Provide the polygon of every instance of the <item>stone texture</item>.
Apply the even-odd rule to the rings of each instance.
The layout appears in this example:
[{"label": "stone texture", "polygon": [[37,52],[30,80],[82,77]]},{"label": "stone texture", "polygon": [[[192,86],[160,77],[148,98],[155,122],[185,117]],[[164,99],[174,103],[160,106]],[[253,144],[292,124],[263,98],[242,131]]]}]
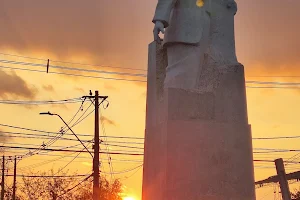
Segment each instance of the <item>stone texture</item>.
[{"label": "stone texture", "polygon": [[160,112],[162,105],[164,89],[164,80],[166,75],[167,59],[167,53],[165,49],[160,45],[153,41],[148,47],[149,51],[148,60],[147,94],[146,117],[146,127],[152,127],[157,125],[158,121],[161,121],[159,117],[162,116]]},{"label": "stone texture", "polygon": [[165,147],[166,141],[165,134],[161,134],[166,132],[166,127],[162,126],[155,127],[157,128],[152,127],[146,130],[145,142],[144,151],[147,152],[144,157],[143,172],[143,188],[142,199],[148,200],[155,199],[159,200],[163,200],[163,193],[162,188],[164,188],[166,184],[165,185],[166,177],[166,169],[165,165],[166,161],[166,154]]},{"label": "stone texture", "polygon": [[161,124],[156,128],[151,128],[145,132],[147,136],[151,135],[152,141],[148,140],[147,144],[152,144],[151,148],[146,146],[145,153],[147,154],[149,162],[143,167],[151,173],[143,175],[148,178],[143,183],[148,185],[143,185],[143,200],[180,200],[184,199],[191,200],[205,200],[209,199],[228,200],[255,200],[252,148],[251,130],[249,125],[229,123],[220,123],[208,121],[196,120],[182,121],[184,120],[171,120]]},{"label": "stone texture", "polygon": [[143,199],[153,199],[153,194],[157,194],[155,199],[163,199],[162,194],[160,191],[163,185],[163,180],[165,180],[165,172],[166,168],[162,166],[164,166],[165,160],[163,154],[167,153],[164,149],[166,141],[165,134],[160,134],[166,132],[165,127],[159,125],[163,120],[163,108],[164,84],[163,84],[166,72],[167,63],[166,50],[160,45],[153,41],[149,46],[148,65],[147,97],[146,114],[146,123],[145,140],[144,151],[147,152],[144,156],[143,174]]},{"label": "stone texture", "polygon": [[167,147],[166,182],[164,194],[164,200],[179,200],[183,199],[196,200],[218,199],[219,200],[255,200],[254,183],[251,133],[249,125],[244,125],[227,123],[205,122],[201,120],[187,121],[167,121]]},{"label": "stone texture", "polygon": [[[228,66],[225,68],[219,68],[214,74],[214,84],[212,85],[210,90],[192,91],[173,88],[169,88],[165,90],[165,105],[167,117],[167,120],[188,120],[193,119],[214,120],[218,122],[227,122],[236,123],[238,122],[247,124],[248,122],[247,112],[246,95],[244,73],[244,67],[241,65],[236,65],[234,66]],[[208,85],[200,87],[207,89]]]},{"label": "stone texture", "polygon": [[250,126],[248,124],[244,72],[243,65],[234,65],[216,69],[215,80],[213,89],[208,92],[189,91],[175,88],[168,88],[162,89],[167,62],[155,59],[166,59],[166,52],[157,43],[150,43],[149,48],[149,61],[146,122],[144,167],[143,176],[143,200],[177,200],[181,199],[194,200],[254,200],[255,198],[251,134]]}]

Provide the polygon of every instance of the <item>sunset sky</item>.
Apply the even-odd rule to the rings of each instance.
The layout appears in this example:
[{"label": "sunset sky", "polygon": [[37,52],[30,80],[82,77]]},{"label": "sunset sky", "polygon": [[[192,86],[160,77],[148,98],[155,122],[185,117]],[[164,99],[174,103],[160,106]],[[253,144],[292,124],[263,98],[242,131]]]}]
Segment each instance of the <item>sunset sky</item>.
[{"label": "sunset sky", "polygon": [[[101,135],[143,138],[145,125],[146,85],[145,78],[133,74],[147,75],[148,44],[152,41],[152,20],[157,0],[134,0],[118,1],[91,0],[87,1],[77,0],[50,1],[30,0],[25,1],[11,0],[0,0],[0,100],[57,100],[73,98],[88,95],[89,91],[99,90],[100,95],[108,95],[109,107],[101,110],[105,132],[101,130]],[[295,136],[299,135],[300,92],[297,88],[300,77],[299,38],[300,32],[299,19],[300,0],[266,0],[262,1],[256,0],[248,1],[236,0],[238,4],[235,32],[236,38],[236,49],[239,62],[245,65],[247,81],[277,82],[277,84],[247,84],[247,94],[249,122],[252,126],[253,137]],[[58,118],[47,116],[39,116],[40,112],[49,111],[59,113],[65,120],[69,120],[80,107],[80,103],[60,105],[44,105],[38,106],[8,105],[0,103],[0,124],[9,125],[54,132],[58,131],[63,124]],[[140,200],[142,184],[142,156],[112,155],[112,169],[108,163],[108,156],[102,154],[102,172],[110,179],[110,169],[114,172],[113,178],[120,178],[126,187],[125,192],[130,197]],[[19,173],[29,174],[29,169],[36,171],[43,171],[54,168],[64,167],[75,155],[71,154],[66,158],[41,165],[41,163],[59,157],[51,156],[34,156],[21,160],[18,165]],[[119,152],[142,153],[142,139],[116,139],[109,137],[107,143],[115,145],[104,145],[100,148]],[[258,148],[283,149],[300,149],[298,139],[284,139],[280,140],[253,140],[254,152],[262,151]],[[91,170],[91,160],[88,154],[82,154],[65,168],[73,172],[77,170],[78,174],[89,174]],[[46,65],[46,59],[50,60],[50,72],[67,73],[118,79],[127,79],[127,81],[82,77],[78,77],[47,73],[44,67],[7,63],[7,60]],[[37,147],[48,140],[5,137],[2,133],[0,141],[10,147],[22,143]],[[260,163],[255,163],[255,179],[260,180],[276,174],[274,163]],[[94,124],[94,119],[92,115],[73,128],[76,133],[91,135],[82,139],[92,139]],[[51,65],[95,70],[130,73],[128,75],[105,74],[51,68]],[[254,154],[254,158],[273,160],[279,157],[288,159],[297,153],[272,153]],[[274,187],[256,189],[257,199],[274,200]],[[59,140],[50,147],[56,148],[77,145],[77,141]],[[20,132],[38,135],[42,133],[26,131],[0,126],[0,130],[6,132]],[[28,150],[8,150],[5,155],[25,154]],[[300,170],[300,165],[288,164],[287,172]],[[17,70],[12,70],[10,67],[45,71],[45,73]],[[47,154],[63,156],[70,153],[51,152]],[[80,111],[79,117],[90,104],[87,100],[84,105],[84,111]],[[139,148],[116,147],[124,145]],[[11,56],[19,55],[38,59]],[[300,187],[296,182],[291,188]],[[72,63],[84,63],[93,65],[71,64]],[[70,135],[65,138],[75,138]],[[300,161],[296,156],[294,161]],[[81,146],[76,147],[81,150]]]}]

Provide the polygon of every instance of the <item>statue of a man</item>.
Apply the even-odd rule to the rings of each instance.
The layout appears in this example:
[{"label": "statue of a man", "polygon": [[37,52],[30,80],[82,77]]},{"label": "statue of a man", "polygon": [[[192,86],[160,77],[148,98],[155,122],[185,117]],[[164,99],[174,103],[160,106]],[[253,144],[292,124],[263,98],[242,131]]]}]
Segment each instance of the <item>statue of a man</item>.
[{"label": "statue of a man", "polygon": [[[227,57],[233,57],[232,60],[235,59],[234,38],[233,21],[233,17],[237,11],[237,7],[234,0],[158,0],[155,15],[152,22],[155,23],[154,31],[154,39],[160,43],[159,32],[165,33],[163,44],[167,49],[168,59],[168,64],[165,81],[165,87],[186,89],[189,90],[194,90],[197,84],[202,69],[204,64],[205,54],[209,54],[208,50],[213,51],[218,51],[220,55]],[[227,55],[227,51],[232,52],[233,55]]]}]

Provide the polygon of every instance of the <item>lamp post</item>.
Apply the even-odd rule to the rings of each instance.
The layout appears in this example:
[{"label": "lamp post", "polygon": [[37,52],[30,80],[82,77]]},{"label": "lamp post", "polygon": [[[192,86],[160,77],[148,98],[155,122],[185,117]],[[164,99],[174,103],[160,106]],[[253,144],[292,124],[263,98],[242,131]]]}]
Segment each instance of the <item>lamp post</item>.
[{"label": "lamp post", "polygon": [[93,155],[92,154],[84,144],[75,133],[71,128],[64,120],[59,114],[51,113],[49,111],[47,112],[41,112],[40,115],[49,115],[53,116],[54,115],[59,117],[64,123],[72,133],[77,139],[84,147],[89,153],[93,158]]}]

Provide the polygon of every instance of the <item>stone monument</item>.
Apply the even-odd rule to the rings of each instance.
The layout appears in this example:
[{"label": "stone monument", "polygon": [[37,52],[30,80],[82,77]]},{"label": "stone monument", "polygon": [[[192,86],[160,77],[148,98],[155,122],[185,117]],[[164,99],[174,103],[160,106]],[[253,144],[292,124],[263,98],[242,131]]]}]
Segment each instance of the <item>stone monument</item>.
[{"label": "stone monument", "polygon": [[[149,45],[146,124],[145,139],[145,149],[143,179],[143,200],[255,200],[251,129],[248,123],[244,71],[244,66],[237,61],[235,50],[234,27],[234,17],[237,11],[237,3],[233,0],[159,0],[153,21],[155,25],[154,30],[154,41]],[[158,36],[159,32],[165,33],[163,41]]]}]

